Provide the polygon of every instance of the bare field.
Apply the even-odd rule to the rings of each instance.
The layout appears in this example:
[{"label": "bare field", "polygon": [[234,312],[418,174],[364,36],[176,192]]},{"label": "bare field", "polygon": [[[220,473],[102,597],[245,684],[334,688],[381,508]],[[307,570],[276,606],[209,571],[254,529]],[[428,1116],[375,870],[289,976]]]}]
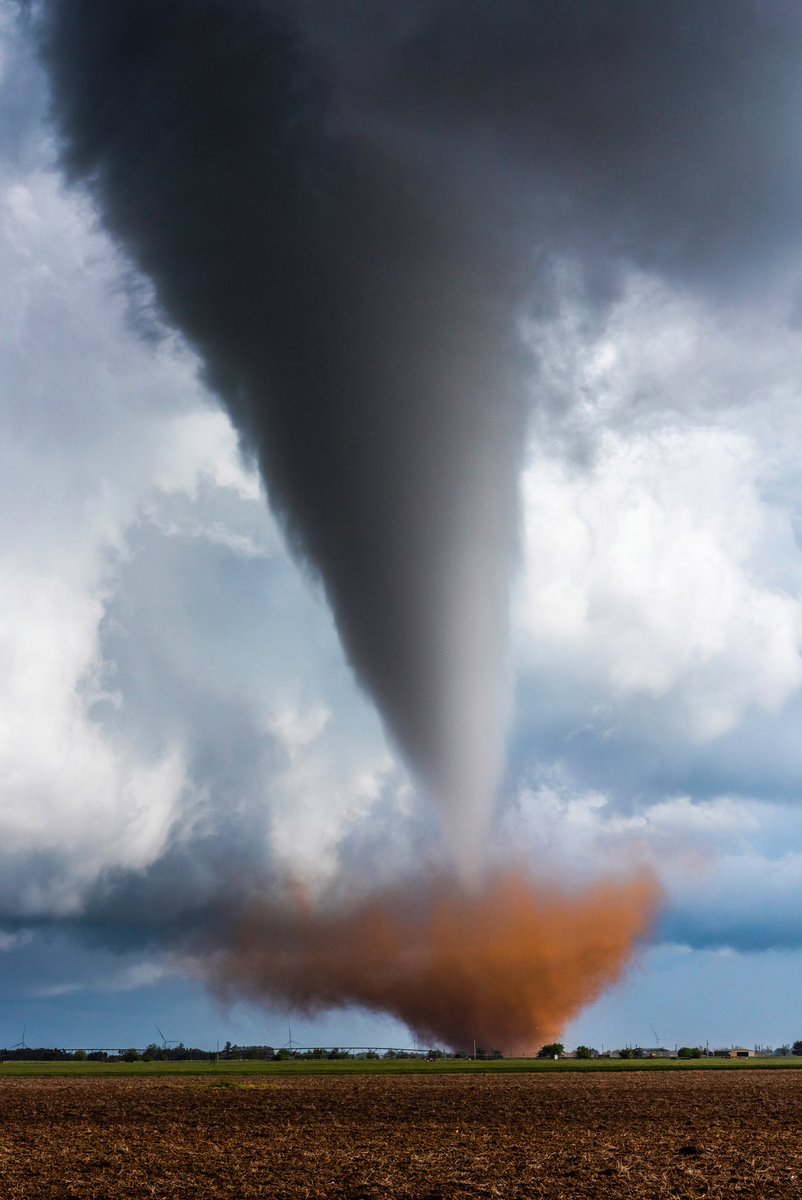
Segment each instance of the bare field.
[{"label": "bare field", "polygon": [[243,1078],[10,1079],[0,1081],[0,1197],[17,1200],[152,1197],[390,1198],[545,1197],[799,1197],[802,1190],[802,1071],[450,1076]]}]

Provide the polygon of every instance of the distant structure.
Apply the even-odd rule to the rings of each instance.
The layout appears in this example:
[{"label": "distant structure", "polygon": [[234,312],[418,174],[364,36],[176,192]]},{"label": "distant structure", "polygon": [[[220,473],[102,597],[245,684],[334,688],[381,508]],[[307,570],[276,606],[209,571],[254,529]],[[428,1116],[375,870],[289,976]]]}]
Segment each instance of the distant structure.
[{"label": "distant structure", "polygon": [[735,1059],[744,1059],[756,1057],[756,1051],[740,1047],[726,1048],[716,1049],[712,1051],[712,1057]]}]

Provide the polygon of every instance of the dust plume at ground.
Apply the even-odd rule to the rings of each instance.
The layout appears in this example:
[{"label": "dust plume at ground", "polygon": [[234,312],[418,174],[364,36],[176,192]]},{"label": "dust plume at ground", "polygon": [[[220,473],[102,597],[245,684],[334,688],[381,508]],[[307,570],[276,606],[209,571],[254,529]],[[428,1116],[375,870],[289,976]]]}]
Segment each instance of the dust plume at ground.
[{"label": "dust plume at ground", "polygon": [[487,1049],[531,1053],[558,1036],[567,1021],[621,976],[637,940],[648,935],[661,896],[655,880],[645,873],[571,892],[532,882],[523,870],[492,873],[476,889],[464,890],[445,874],[418,880],[339,905],[320,906],[297,894],[278,904],[256,899],[242,917],[218,931],[218,948],[198,956],[193,965],[224,996],[276,1001],[307,1011],[357,1005],[396,1015],[422,1040],[466,1050],[475,1041]]}]

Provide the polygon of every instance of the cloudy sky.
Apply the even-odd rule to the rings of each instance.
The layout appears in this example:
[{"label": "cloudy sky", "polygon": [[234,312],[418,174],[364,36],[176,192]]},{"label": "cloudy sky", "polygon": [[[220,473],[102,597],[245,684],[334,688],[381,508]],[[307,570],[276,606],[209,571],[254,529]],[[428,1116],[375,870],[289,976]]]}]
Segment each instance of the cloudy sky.
[{"label": "cloudy sky", "polygon": [[[246,311],[178,268],[141,270],[160,247],[130,214],[165,199],[139,160],[128,175],[98,137],[93,164],[101,183],[86,189],[89,133],[70,78],[76,31],[44,10],[0,3],[0,1043],[144,1044],[163,1032],[191,1043],[287,1041],[348,1044],[409,1044],[410,1034],[389,1017],[352,1010],[317,1015],[214,999],[175,953],[246,877],[301,881],[313,893],[332,882],[400,879],[413,863],[454,857],[471,865],[480,839],[494,862],[524,857],[533,874],[583,881],[645,864],[656,870],[666,896],[653,936],[623,980],[568,1026],[567,1043],[786,1042],[802,1036],[796,1002],[802,983],[802,478],[802,222],[802,149],[798,142],[802,19],[794,4],[661,5],[575,6],[568,29],[553,5],[468,5],[410,4],[409,26],[366,22],[361,5],[299,5],[301,36],[332,89],[330,131],[384,155],[381,172],[366,150],[369,201],[405,170],[424,196],[404,226],[434,298],[422,317],[405,315],[415,281],[401,280],[398,308],[363,317],[394,363],[419,335],[425,368],[436,366],[443,314],[456,306],[462,325],[445,346],[464,359],[449,386],[469,392],[447,472],[449,438],[423,404],[397,471],[444,472],[452,491],[431,487],[433,547],[393,542],[409,503],[402,491],[358,535],[375,538],[394,604],[367,617],[359,605],[367,558],[318,507],[343,479],[322,469],[295,491],[300,434],[273,454],[283,415],[253,408],[254,369],[232,385],[224,374],[236,336],[209,335],[203,321]],[[425,672],[407,655],[417,600],[403,573],[423,581],[438,621],[423,614],[421,660],[442,654],[443,694],[417,709]],[[357,221],[343,235],[351,255],[382,247],[381,269],[395,278],[408,244],[384,209],[367,235]],[[340,224],[355,187],[338,157],[329,170]],[[232,223],[249,168],[247,137],[225,195]],[[318,277],[323,323],[343,264],[331,255]],[[287,221],[297,179],[270,209],[288,237],[302,227]],[[463,529],[458,480],[467,461],[475,506]],[[363,377],[345,362],[347,380],[382,385],[373,342]],[[439,633],[445,604],[453,603],[456,651]],[[214,0],[175,0],[177,10],[220,11]],[[484,372],[514,341],[514,369]],[[482,752],[452,753],[482,726]],[[358,336],[343,322],[334,330],[353,356]],[[428,214],[448,199],[447,236]],[[284,6],[251,0],[243,9],[276,15]],[[334,351],[321,333],[320,369],[331,369]],[[499,421],[480,422],[491,389]],[[55,99],[36,50],[43,36]],[[190,185],[220,164],[193,164]],[[402,402],[419,377],[403,368]],[[269,295],[259,321],[284,309]],[[439,571],[447,538],[455,569]],[[457,714],[439,729],[437,703]],[[278,357],[281,380],[298,367]]]}]

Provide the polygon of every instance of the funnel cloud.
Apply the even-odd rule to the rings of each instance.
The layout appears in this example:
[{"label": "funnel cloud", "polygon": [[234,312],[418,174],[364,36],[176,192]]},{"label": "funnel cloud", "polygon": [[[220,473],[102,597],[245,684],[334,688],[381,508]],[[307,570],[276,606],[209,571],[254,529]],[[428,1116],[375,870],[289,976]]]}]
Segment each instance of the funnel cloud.
[{"label": "funnel cloud", "polygon": [[510,319],[510,286],[516,270],[505,236],[485,240],[482,209],[462,186],[441,195],[442,172],[367,129],[353,128],[338,113],[338,81],[282,5],[214,0],[104,4],[90,2],[50,8],[46,37],[56,106],[71,176],[89,181],[106,223],[154,283],[158,304],[198,351],[209,383],[226,404],[247,446],[258,458],[274,509],[282,516],[290,542],[323,583],[353,668],[379,705],[391,734],[438,805],[457,853],[475,857],[500,769],[506,590],[515,537],[516,479],[524,432],[523,354]]}]

